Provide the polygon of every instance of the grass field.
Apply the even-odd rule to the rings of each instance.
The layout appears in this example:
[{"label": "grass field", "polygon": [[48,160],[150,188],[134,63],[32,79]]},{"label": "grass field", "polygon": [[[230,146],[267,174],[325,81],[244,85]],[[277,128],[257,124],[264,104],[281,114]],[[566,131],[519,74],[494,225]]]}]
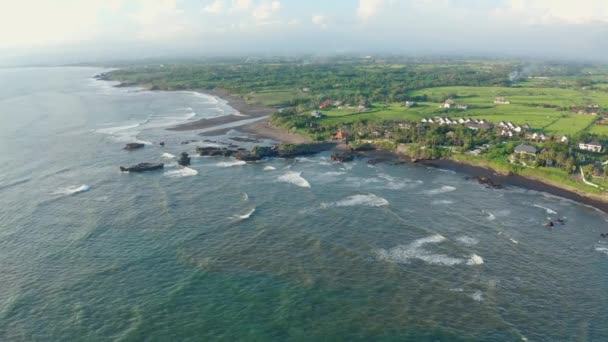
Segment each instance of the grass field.
[{"label": "grass field", "polygon": [[[331,125],[354,122],[362,120],[410,120],[417,121],[423,118],[438,116],[448,116],[454,118],[464,117],[485,119],[491,122],[510,121],[519,125],[528,124],[534,129],[543,131],[549,134],[560,135],[572,135],[587,130],[594,133],[608,136],[608,126],[593,125],[596,116],[576,114],[570,111],[559,111],[553,108],[545,108],[541,106],[549,104],[558,106],[585,105],[591,103],[598,104],[604,107],[608,107],[608,93],[600,91],[590,91],[567,89],[525,87],[527,82],[517,87],[510,88],[500,87],[445,87],[424,89],[410,92],[411,97],[427,96],[428,102],[419,102],[414,108],[406,108],[397,102],[388,105],[374,104],[373,109],[363,113],[352,110],[336,109],[323,111],[328,117],[322,120],[322,124]],[[469,105],[469,110],[447,110],[439,108],[439,104],[447,97],[453,97],[457,102]],[[506,97],[512,103],[508,105],[494,105],[494,99],[498,96]]]}]

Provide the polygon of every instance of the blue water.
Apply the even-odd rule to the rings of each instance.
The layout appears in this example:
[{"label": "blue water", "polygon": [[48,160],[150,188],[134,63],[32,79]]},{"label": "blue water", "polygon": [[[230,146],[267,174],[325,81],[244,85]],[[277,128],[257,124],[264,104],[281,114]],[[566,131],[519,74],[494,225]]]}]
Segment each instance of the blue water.
[{"label": "blue water", "polygon": [[[102,69],[84,68],[0,69],[0,340],[16,341],[386,340],[439,341],[453,340],[608,341],[608,241],[601,241],[599,233],[608,231],[608,216],[594,209],[563,199],[522,189],[492,190],[464,179],[463,174],[411,165],[368,165],[364,159],[345,165],[330,162],[327,154],[292,160],[272,160],[241,165],[229,158],[195,158],[188,169],[179,169],[168,155],[189,152],[207,143],[197,132],[171,132],[164,129],[176,123],[236,113],[222,101],[206,95],[184,92],[154,92],[120,88],[90,78]],[[144,161],[166,162],[166,170],[143,174],[120,173],[118,167]],[[542,223],[557,217],[567,217],[568,224],[548,231]],[[121,148],[132,140],[149,144],[142,150],[128,153]],[[230,142],[229,135],[210,139]],[[190,138],[199,142],[181,145]]]}]

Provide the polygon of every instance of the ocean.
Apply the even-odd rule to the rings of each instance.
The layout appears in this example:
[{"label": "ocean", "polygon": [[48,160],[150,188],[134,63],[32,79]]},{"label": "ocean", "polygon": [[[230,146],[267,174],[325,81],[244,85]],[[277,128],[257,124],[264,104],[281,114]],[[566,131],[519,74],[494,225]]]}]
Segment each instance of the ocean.
[{"label": "ocean", "polygon": [[[313,157],[245,163],[228,158],[195,158],[194,147],[233,142],[230,138],[243,135],[234,130],[221,137],[202,137],[196,132],[170,132],[165,128],[194,120],[238,113],[219,98],[191,92],[153,92],[135,88],[115,88],[111,83],[93,80],[92,76],[105,70],[94,68],[0,68],[0,314],[0,341],[209,341],[266,340],[533,341],[608,341],[608,240],[599,236],[608,230],[608,215],[590,207],[547,194],[514,187],[507,190],[488,189],[459,173],[416,165],[368,164],[364,158],[348,164],[332,163],[327,152]],[[164,171],[137,174],[121,173],[118,168],[146,161],[166,163]],[[177,167],[175,159],[182,151],[193,155],[193,164],[187,168]],[[127,142],[143,142],[145,149],[129,152],[122,149]],[[567,223],[547,230],[543,224],[561,216]]]}]

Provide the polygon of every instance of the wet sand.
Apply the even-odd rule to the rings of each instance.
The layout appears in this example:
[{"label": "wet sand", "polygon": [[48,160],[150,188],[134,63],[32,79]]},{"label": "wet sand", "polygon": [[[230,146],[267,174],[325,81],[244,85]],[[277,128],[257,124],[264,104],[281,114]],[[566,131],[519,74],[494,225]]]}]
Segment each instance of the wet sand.
[{"label": "wet sand", "polygon": [[245,100],[235,95],[230,94],[224,90],[218,89],[214,89],[212,90],[192,90],[202,93],[218,97],[226,101],[228,105],[238,111],[242,115],[230,115],[209,119],[203,119],[193,122],[184,124],[169,128],[168,130],[175,131],[185,131],[206,129],[229,124],[233,124],[238,125],[238,121],[244,121],[244,125],[249,120],[270,115],[277,110],[271,107],[260,105],[247,103]]}]

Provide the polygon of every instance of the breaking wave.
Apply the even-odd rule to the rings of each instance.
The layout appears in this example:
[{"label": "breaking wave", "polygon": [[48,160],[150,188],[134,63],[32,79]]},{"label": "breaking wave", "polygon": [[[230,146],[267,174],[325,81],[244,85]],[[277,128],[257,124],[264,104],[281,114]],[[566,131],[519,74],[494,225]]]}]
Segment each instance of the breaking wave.
[{"label": "breaking wave", "polygon": [[164,175],[171,178],[178,178],[191,176],[195,176],[199,173],[196,170],[186,167],[180,169],[168,171],[165,172]]},{"label": "breaking wave", "polygon": [[606,255],[608,255],[608,247],[597,247],[596,246],[595,251],[602,253]]},{"label": "breaking wave", "polygon": [[160,156],[162,156],[162,158],[169,159],[174,159],[175,157],[175,155],[168,153],[164,153]]},{"label": "breaking wave", "polygon": [[484,264],[484,262],[483,258],[475,254],[473,254],[467,261],[467,265],[473,266],[476,265],[480,265]]},{"label": "breaking wave", "polygon": [[84,184],[83,185],[75,186],[71,186],[64,188],[58,190],[53,193],[55,195],[71,195],[89,191],[92,188],[88,185]]},{"label": "breaking wave", "polygon": [[300,187],[309,188],[311,187],[310,183],[305,179],[301,176],[302,172],[296,172],[290,171],[283,175],[279,177],[278,176],[278,181],[286,183],[289,183]]},{"label": "breaking wave", "polygon": [[236,161],[224,162],[220,162],[216,164],[215,165],[219,167],[225,168],[229,167],[246,165],[247,164],[245,161],[235,160]]},{"label": "breaking wave", "polygon": [[557,212],[549,208],[541,206],[541,205],[534,204],[533,207],[539,208],[545,210],[547,214],[553,214],[553,215],[557,214]]},{"label": "breaking wave", "polygon": [[430,244],[436,244],[441,243],[447,240],[444,236],[437,234],[429,237],[419,239],[407,245],[401,245],[387,250],[383,249],[376,250],[376,254],[379,259],[399,263],[408,263],[412,260],[419,260],[432,265],[449,266],[459,265],[465,263],[470,266],[483,264],[483,259],[479,256],[475,254],[471,255],[467,260],[460,258],[456,258],[443,254],[435,254],[425,249],[424,246]]},{"label": "breaking wave", "polygon": [[453,204],[454,202],[450,200],[435,200],[430,203],[433,205],[446,205]]},{"label": "breaking wave", "polygon": [[473,246],[478,244],[479,242],[479,240],[475,238],[467,236],[460,236],[456,238],[456,241],[460,242],[462,244],[469,246]]},{"label": "breaking wave", "polygon": [[471,296],[472,299],[479,302],[483,301],[483,294],[482,292],[478,290],[479,291],[475,291]]},{"label": "breaking wave", "polygon": [[424,193],[428,195],[437,195],[439,194],[451,192],[456,190],[456,188],[452,186],[447,186],[447,185],[439,188],[425,191]]},{"label": "breaking wave", "polygon": [[244,214],[242,215],[237,215],[233,217],[234,219],[241,220],[245,220],[249,218],[255,213],[256,209],[257,208],[253,208],[249,210]]},{"label": "breaking wave", "polygon": [[270,166],[265,166],[263,170],[266,171],[272,171],[276,170],[276,167]]},{"label": "breaking wave", "polygon": [[386,206],[390,204],[386,199],[377,196],[373,194],[360,194],[356,195],[350,196],[342,200],[331,203],[322,203],[321,207],[325,208],[332,207],[341,207],[362,206],[377,207]]}]

